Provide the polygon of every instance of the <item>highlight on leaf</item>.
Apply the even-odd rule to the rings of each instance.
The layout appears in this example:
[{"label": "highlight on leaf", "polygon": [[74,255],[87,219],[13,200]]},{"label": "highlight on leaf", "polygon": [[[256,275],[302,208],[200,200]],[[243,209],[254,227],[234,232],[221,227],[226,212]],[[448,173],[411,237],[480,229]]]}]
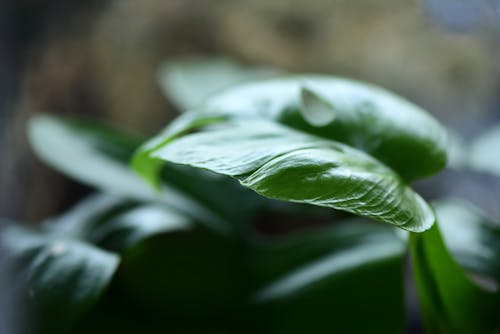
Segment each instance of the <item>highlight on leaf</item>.
[{"label": "highlight on leaf", "polygon": [[[397,226],[415,232],[421,232],[431,227],[435,218],[426,202],[408,187],[407,182],[435,172],[444,167],[446,159],[446,143],[444,131],[432,117],[418,107],[380,88],[335,77],[307,76],[293,76],[288,78],[274,79],[237,86],[213,96],[196,109],[181,116],[161,134],[141,148],[134,159],[136,170],[149,179],[155,178],[147,169],[147,165],[154,166],[160,160],[197,167],[237,178],[244,185],[270,198],[336,208]],[[216,124],[201,124],[206,119],[217,119]],[[199,133],[187,133],[186,128],[197,129]]]}]

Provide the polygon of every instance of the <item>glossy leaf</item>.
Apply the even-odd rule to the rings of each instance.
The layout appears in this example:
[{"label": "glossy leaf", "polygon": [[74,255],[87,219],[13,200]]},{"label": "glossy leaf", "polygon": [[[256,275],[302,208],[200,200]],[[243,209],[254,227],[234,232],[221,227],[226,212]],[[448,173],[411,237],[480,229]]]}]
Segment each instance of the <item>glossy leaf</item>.
[{"label": "glossy leaf", "polygon": [[272,198],[336,208],[395,225],[411,231],[422,231],[430,227],[434,219],[432,212],[424,201],[400,180],[399,176],[384,165],[362,152],[337,142],[297,131],[274,123],[248,120],[244,122],[236,122],[227,127],[216,127],[212,130],[185,136],[155,151],[152,156],[169,161],[207,169],[223,174],[239,178],[241,183],[263,195]]},{"label": "glossy leaf", "polygon": [[379,87],[339,78],[322,76],[295,76],[287,78],[277,79],[241,85],[215,95],[204,103],[197,112],[200,118],[214,115],[236,118],[263,118],[330,139],[339,141],[367,152],[392,168],[406,180],[410,181],[433,174],[443,168],[446,163],[446,138],[444,130],[428,113],[413,104]]},{"label": "glossy leaf", "polygon": [[194,113],[186,113],[183,117],[175,119],[168,127],[142,145],[134,155],[131,161],[131,164],[134,170],[140,174],[143,178],[156,188],[159,188],[161,184],[160,172],[164,168],[165,162],[155,158],[151,157],[151,153],[174,140],[176,137],[185,133],[191,129],[205,126],[223,121],[224,117],[215,116],[199,117]]},{"label": "glossy leaf", "polygon": [[444,241],[447,247],[461,266],[472,271],[473,273],[480,274],[486,278],[496,279],[497,285],[500,283],[500,225],[491,221],[477,208],[471,204],[465,201],[457,199],[447,199],[433,203],[440,225]]},{"label": "glossy leaf", "polygon": [[[257,330],[262,333],[302,333],[310,331],[317,333],[402,333],[404,326],[404,265],[405,249],[404,244],[391,229],[384,226],[350,222],[345,225],[327,229],[322,229],[262,249],[259,257],[267,275],[271,274],[273,278],[256,293],[254,301],[260,317]],[[272,263],[282,270],[280,274],[273,268]]]},{"label": "glossy leaf", "polygon": [[425,328],[428,333],[490,333],[499,328],[498,317],[500,297],[499,293],[485,290],[474,283],[452,257],[448,251],[441,236],[438,226],[435,224],[431,229],[421,234],[410,234],[410,247],[415,280],[419,296]]},{"label": "glossy leaf", "polygon": [[28,297],[35,307],[42,332],[47,333],[68,333],[96,303],[109,285],[120,260],[112,253],[101,250],[91,245],[72,239],[65,238],[59,235],[41,232],[33,232],[19,227],[11,226],[1,235],[0,246],[3,254],[9,258],[19,269],[17,284],[26,287]]},{"label": "glossy leaf", "polygon": [[257,213],[261,212],[265,207],[269,206],[270,202],[252,191],[241,186],[238,181],[232,178],[209,171],[193,168],[187,168],[186,166],[174,164],[165,164],[161,180],[166,183],[181,190],[192,199],[200,202],[206,207],[217,214],[225,220],[230,222],[236,227],[241,227],[256,217]]},{"label": "glossy leaf", "polygon": [[264,68],[247,67],[241,64],[226,58],[193,58],[191,59],[179,59],[166,62],[160,68],[158,72],[158,79],[161,87],[166,97],[174,103],[178,110],[183,111],[188,110],[199,105],[211,95],[229,86],[243,82],[269,77],[276,74],[275,70]]}]

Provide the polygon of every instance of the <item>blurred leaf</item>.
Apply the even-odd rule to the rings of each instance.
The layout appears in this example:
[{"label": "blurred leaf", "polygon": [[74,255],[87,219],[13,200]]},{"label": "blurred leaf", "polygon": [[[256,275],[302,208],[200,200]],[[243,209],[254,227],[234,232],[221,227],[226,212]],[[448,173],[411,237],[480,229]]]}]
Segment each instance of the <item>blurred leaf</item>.
[{"label": "blurred leaf", "polygon": [[461,169],[465,166],[467,166],[468,161],[470,157],[469,155],[468,148],[463,138],[457,133],[452,130],[447,129],[448,137],[448,161],[447,166],[448,168]]},{"label": "blurred leaf", "polygon": [[[64,215],[47,221],[40,232],[31,232],[18,228],[12,228],[0,245],[1,249],[24,267],[32,268],[43,280],[37,289],[41,290],[42,301],[36,311],[43,321],[56,321],[52,317],[59,316],[62,311],[59,305],[65,305],[62,294],[78,295],[78,288],[84,288],[85,277],[81,277],[82,283],[78,282],[56,292],[50,294],[50,289],[61,284],[58,279],[67,280],[74,279],[79,274],[93,280],[93,276],[98,275],[102,261],[96,258],[95,269],[81,259],[83,268],[78,269],[80,252],[87,252],[92,259],[100,254],[112,254],[85,243],[90,242],[106,249],[120,252],[124,258],[112,284],[115,290],[124,282],[132,282],[136,284],[119,292],[120,296],[111,297],[128,304],[128,308],[135,308],[137,288],[153,291],[152,298],[161,302],[157,309],[149,310],[163,314],[164,309],[179,308],[178,300],[170,296],[184,295],[187,299],[189,295],[201,309],[195,319],[200,319],[200,314],[219,304],[210,303],[206,308],[201,304],[207,301],[206,293],[210,293],[210,298],[221,298],[228,293],[236,293],[229,289],[230,284],[239,284],[240,279],[227,280],[227,271],[233,272],[232,262],[226,266],[226,260],[236,255],[232,248],[228,246],[229,241],[204,229],[196,228],[189,217],[177,211],[163,205],[125,201],[112,195],[98,194],[85,199]],[[73,320],[70,315],[68,320],[86,328],[89,324],[80,319],[93,307],[97,299],[92,304],[83,298],[75,299],[71,307],[84,310]],[[206,281],[211,277],[222,285],[218,291],[214,284],[200,286],[196,289],[188,283],[195,277],[205,277]],[[32,289],[33,285],[31,277],[28,281],[20,283],[25,290]],[[51,273],[52,268],[61,271],[65,270],[66,276],[55,276],[58,272]],[[110,311],[99,307],[100,312],[110,315],[119,316]],[[178,312],[173,312],[172,321],[184,315]],[[130,328],[136,328],[140,320],[136,319],[130,324]],[[51,256],[61,261],[55,265],[50,262]],[[51,333],[52,325],[48,323],[47,332]],[[28,275],[21,271],[19,278]],[[186,313],[190,303],[183,307]],[[193,257],[185,255],[192,251]],[[73,256],[66,260],[67,253]],[[212,292],[215,287],[217,297]],[[107,325],[112,319],[104,321]],[[113,268],[113,273],[117,266],[117,262]],[[163,244],[158,246],[158,239]],[[77,291],[67,291],[71,288]],[[85,272],[93,269],[92,273]]]},{"label": "blurred leaf", "polygon": [[422,311],[425,328],[428,333],[490,333],[499,328],[498,315],[500,297],[498,293],[487,291],[482,289],[467,277],[464,271],[454,260],[446,248],[436,223],[431,229],[421,234],[410,234],[410,244],[414,275]]},{"label": "blurred leaf", "polygon": [[90,238],[96,243],[108,249],[119,251],[125,250],[151,237],[162,234],[191,229],[193,226],[192,221],[187,217],[177,212],[156,204],[146,204],[131,209],[119,214],[104,222],[95,225],[92,229]]},{"label": "blurred leaf", "polygon": [[462,267],[466,268],[474,272],[496,279],[497,283],[500,283],[500,225],[496,225],[492,222],[477,208],[468,202],[456,199],[444,199],[433,204],[437,215],[444,240],[449,250]]},{"label": "blurred leaf", "polygon": [[402,333],[404,326],[404,266],[405,248],[404,244],[391,229],[378,225],[351,222],[334,228],[323,229],[300,236],[263,250],[257,264],[265,265],[267,274],[271,273],[272,280],[255,295],[256,308],[259,316],[258,331],[262,333],[304,333],[308,332],[321,333]]},{"label": "blurred leaf", "polygon": [[183,328],[186,332],[190,329],[202,329],[226,327],[237,322],[247,296],[248,279],[243,274],[244,259],[242,245],[200,229],[173,231],[150,238],[127,250],[123,255],[122,265],[116,283],[122,294],[131,300],[135,307],[161,318],[169,319],[165,328]]},{"label": "blurred leaf", "polygon": [[42,333],[68,333],[96,303],[109,285],[117,267],[119,260],[117,256],[76,240],[41,232],[32,232],[19,227],[12,226],[2,233],[0,246],[2,253],[18,266],[20,279],[16,284],[22,284],[28,291],[29,298],[35,306]]},{"label": "blurred leaf", "polygon": [[500,155],[498,154],[500,146],[500,126],[495,126],[484,133],[473,142],[470,148],[470,154],[469,163],[471,168],[481,171],[491,173],[496,175],[500,175]]},{"label": "blurred leaf", "polygon": [[[48,164],[68,176],[88,185],[123,198],[141,201],[158,202],[194,217],[196,221],[222,233],[231,233],[231,226],[216,213],[207,208],[200,202],[194,200],[182,192],[182,188],[178,189],[167,184],[162,184],[161,191],[155,191],[129,168],[127,164],[108,153],[119,151],[123,153],[128,150],[126,155],[130,156],[137,145],[123,145],[125,135],[117,135],[115,130],[110,130],[109,135],[103,135],[107,130],[102,126],[79,125],[78,121],[69,121],[46,115],[38,115],[30,120],[29,135],[31,144],[39,157]],[[107,140],[119,136],[119,141]],[[191,182],[199,182],[198,179]]]},{"label": "blurred leaf", "polygon": [[256,239],[250,255],[251,273],[258,287],[287,274],[291,271],[324,256],[337,251],[348,249],[354,245],[378,241],[383,243],[404,242],[396,234],[391,226],[376,224],[358,217],[341,220],[335,224],[323,226],[281,237],[263,237]]},{"label": "blurred leaf", "polygon": [[[39,157],[48,164],[66,175],[83,183],[114,194],[136,198],[152,199],[156,197],[153,191],[130,171],[126,164],[103,151],[102,147],[111,145],[112,141],[108,140],[112,136],[101,137],[103,130],[96,131],[91,127],[79,127],[73,122],[46,115],[39,115],[31,119],[29,126],[29,137],[31,145]],[[133,152],[134,147],[130,147],[129,155]],[[119,150],[125,150],[122,146]]]},{"label": "blurred leaf", "polygon": [[[235,180],[184,166],[162,165],[161,169],[170,176],[159,184],[159,189],[157,193],[127,167],[128,160],[138,145],[137,141],[120,132],[89,121],[68,120],[42,115],[32,119],[30,126],[30,134],[33,147],[40,157],[52,166],[73,178],[102,190],[122,197],[139,201],[159,202],[181,212],[187,213],[195,218],[196,222],[205,224],[223,233],[228,233],[232,227],[227,224],[251,218],[252,214],[261,207],[263,200],[252,192],[238,186]],[[244,204],[237,207],[230,202],[237,201]],[[214,196],[214,187],[221,190]],[[75,157],[72,161],[67,158]],[[72,163],[79,160],[78,164]]]},{"label": "blurred leaf", "polygon": [[122,200],[114,196],[105,194],[95,194],[83,200],[65,214],[49,221],[46,225],[53,233],[69,237],[81,239],[109,250],[121,252],[152,236],[180,230],[190,229],[194,226],[192,219],[187,215],[166,206],[153,203],[141,203]]},{"label": "blurred leaf", "polygon": [[277,71],[266,68],[252,67],[248,67],[226,58],[194,58],[189,60],[181,59],[166,62],[160,68],[158,72],[158,79],[161,87],[166,97],[174,103],[178,110],[183,111],[188,110],[199,105],[211,95],[225,88],[238,83],[270,77],[276,75]]},{"label": "blurred leaf", "polygon": [[138,205],[138,202],[124,200],[116,196],[108,194],[97,193],[89,196],[80,201],[70,209],[60,216],[47,220],[44,227],[55,234],[60,234],[67,237],[88,241],[92,241],[89,236],[94,225],[102,221],[105,221],[120,213]]},{"label": "blurred leaf", "polygon": [[433,214],[425,202],[400,180],[398,175],[384,165],[362,152],[337,142],[294,130],[280,125],[268,122],[247,121],[230,123],[228,127],[217,127],[209,131],[185,136],[157,150],[153,156],[172,162],[208,169],[215,172],[239,178],[242,184],[270,198],[318,205],[343,210],[384,222],[392,224],[411,231],[422,231],[430,227],[434,220]]}]

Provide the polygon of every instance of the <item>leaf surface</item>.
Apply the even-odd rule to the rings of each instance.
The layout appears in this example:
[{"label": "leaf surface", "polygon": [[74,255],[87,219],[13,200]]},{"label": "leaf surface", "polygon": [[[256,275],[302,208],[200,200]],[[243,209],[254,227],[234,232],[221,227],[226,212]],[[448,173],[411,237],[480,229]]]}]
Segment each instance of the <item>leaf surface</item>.
[{"label": "leaf surface", "polygon": [[410,181],[430,175],[442,169],[446,163],[446,135],[439,123],[423,110],[415,105],[379,87],[341,78],[321,76],[293,76],[280,79],[275,79],[240,85],[217,94],[206,101],[197,112],[202,118],[208,115],[216,115],[234,118],[263,118],[330,139],[339,141],[364,151],[375,157],[393,169],[406,180]]},{"label": "leaf surface", "polygon": [[19,268],[17,284],[21,284],[28,289],[28,296],[35,306],[43,333],[68,333],[78,322],[97,302],[110,283],[120,260],[115,254],[101,250],[91,245],[79,241],[41,232],[29,231],[20,227],[11,226],[1,236],[1,245],[2,253]]},{"label": "leaf surface", "polygon": [[[404,264],[405,250],[404,243],[391,228],[384,226],[350,221],[332,228],[323,228],[273,244],[262,245],[256,259],[254,271],[269,279],[254,295],[255,306],[260,317],[258,331],[264,333],[303,333],[312,330],[316,333],[348,332],[359,333],[368,331],[372,333],[402,333],[404,324]],[[363,321],[359,321],[359,315],[363,315]]]},{"label": "leaf surface", "polygon": [[104,194],[95,194],[81,201],[71,209],[63,215],[50,220],[45,225],[52,233],[85,241],[97,245],[107,250],[121,252],[151,237],[161,234],[192,229],[194,225],[193,219],[189,216],[167,206],[156,203],[144,203],[124,200],[112,195]]},{"label": "leaf surface", "polygon": [[182,137],[155,151],[152,156],[169,161],[206,169],[222,174],[237,177],[241,183],[263,195],[271,198],[335,208],[396,225],[407,230],[420,232],[430,227],[434,219],[433,214],[425,202],[404,183],[392,170],[363,152],[331,140],[294,130],[275,123],[249,120],[231,123],[227,126],[214,126],[211,130]]}]

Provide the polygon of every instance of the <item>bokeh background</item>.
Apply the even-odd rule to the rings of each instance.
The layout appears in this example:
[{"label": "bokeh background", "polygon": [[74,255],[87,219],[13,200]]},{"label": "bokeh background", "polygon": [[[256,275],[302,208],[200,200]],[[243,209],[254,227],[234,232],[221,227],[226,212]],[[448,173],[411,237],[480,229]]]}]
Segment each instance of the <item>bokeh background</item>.
[{"label": "bokeh background", "polygon": [[17,0],[1,2],[0,13],[0,212],[2,216],[24,221],[35,221],[62,210],[87,191],[44,167],[35,159],[27,144],[25,132],[26,121],[33,113],[46,112],[94,117],[133,132],[151,134],[160,129],[176,113],[161,93],[156,80],[156,69],[161,62],[173,58],[206,55],[223,55],[245,63],[272,66],[295,72],[321,72],[351,77],[382,85],[423,106],[449,127],[468,139],[500,119],[500,2],[493,0],[415,0],[411,1],[341,0],[228,0],[224,1],[174,0],[69,1],[55,0]]},{"label": "bokeh background", "polygon": [[[0,216],[23,222],[36,223],[65,209],[88,192],[86,188],[71,182],[36,160],[27,143],[25,127],[30,115],[41,112],[93,117],[134,133],[150,135],[161,129],[175,114],[172,104],[163,97],[155,77],[158,66],[165,60],[201,56],[226,56],[246,64],[270,66],[293,72],[319,72],[351,77],[381,85],[424,107],[465,140],[473,138],[500,120],[500,0],[414,0],[410,1],[378,0],[130,0],[111,1],[2,0],[0,8]],[[500,209],[496,200],[500,191],[500,178],[454,171],[449,171],[418,186],[425,195],[438,197],[444,192],[468,198],[500,220]],[[1,334],[12,315],[0,307]]]}]

